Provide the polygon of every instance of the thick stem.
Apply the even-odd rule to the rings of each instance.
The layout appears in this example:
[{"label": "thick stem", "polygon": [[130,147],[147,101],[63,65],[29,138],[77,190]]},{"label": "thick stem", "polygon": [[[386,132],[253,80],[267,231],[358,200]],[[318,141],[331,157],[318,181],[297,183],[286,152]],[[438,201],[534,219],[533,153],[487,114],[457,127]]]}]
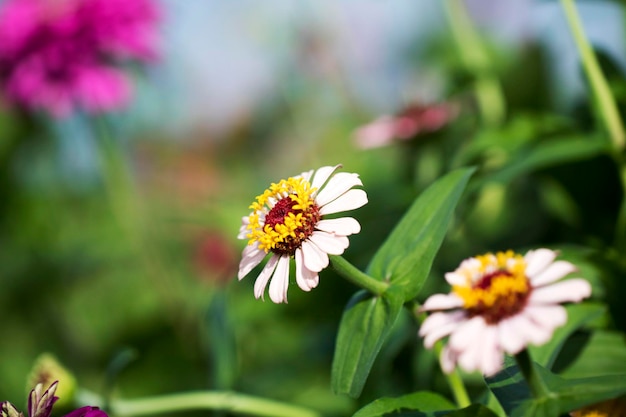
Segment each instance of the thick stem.
[{"label": "thick stem", "polygon": [[626,137],[623,124],[615,101],[607,81],[602,71],[595,54],[585,34],[574,0],[561,0],[561,4],[581,58],[584,70],[589,80],[590,85],[597,101],[601,118],[610,136],[614,146],[618,151],[622,150],[626,143]]},{"label": "thick stem", "polygon": [[[322,417],[319,412],[302,407],[228,391],[198,391],[143,398],[131,400],[112,400],[109,405],[111,415],[117,417],[129,417],[164,414],[175,414],[195,410],[218,410],[249,415],[267,417]],[[81,400],[87,400],[92,405],[99,405],[99,397],[91,393],[84,392],[80,394]]]},{"label": "thick stem", "polygon": [[376,295],[380,295],[386,291],[389,285],[388,283],[377,280],[364,273],[350,263],[341,256],[331,255],[330,260],[334,269],[343,277],[354,284],[362,288],[367,290]]},{"label": "thick stem", "polygon": [[520,370],[529,387],[532,394],[536,399],[545,397],[549,394],[549,390],[545,383],[540,379],[527,349],[525,349],[515,355],[515,359]]}]

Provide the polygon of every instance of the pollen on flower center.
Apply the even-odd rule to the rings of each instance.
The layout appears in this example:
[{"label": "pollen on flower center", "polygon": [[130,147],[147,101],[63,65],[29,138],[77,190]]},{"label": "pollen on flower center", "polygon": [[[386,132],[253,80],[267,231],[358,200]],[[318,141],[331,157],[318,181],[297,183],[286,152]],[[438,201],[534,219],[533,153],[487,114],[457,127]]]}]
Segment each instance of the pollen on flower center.
[{"label": "pollen on flower center", "polygon": [[511,252],[500,252],[495,255],[489,254],[475,258],[480,262],[457,272],[464,273],[469,277],[473,277],[467,286],[454,285],[453,290],[464,302],[464,307],[470,316],[481,315],[487,323],[494,324],[521,311],[525,306],[531,291],[530,282],[525,273],[525,263],[522,257]]},{"label": "pollen on flower center", "polygon": [[281,181],[277,184],[272,184],[270,188],[256,198],[256,202],[249,207],[255,211],[250,215],[248,227],[250,231],[247,235],[250,244],[259,242],[259,248],[267,252],[271,251],[278,254],[293,255],[302,242],[312,234],[316,225],[321,218],[318,207],[312,196],[314,191],[309,182],[299,177],[296,177]]}]

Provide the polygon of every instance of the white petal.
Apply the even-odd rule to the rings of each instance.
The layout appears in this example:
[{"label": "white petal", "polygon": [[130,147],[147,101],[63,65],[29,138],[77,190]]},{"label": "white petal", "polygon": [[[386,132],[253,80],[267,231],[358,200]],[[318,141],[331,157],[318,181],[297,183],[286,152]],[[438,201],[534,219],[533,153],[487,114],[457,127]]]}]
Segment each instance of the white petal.
[{"label": "white petal", "polygon": [[307,239],[308,240],[303,241],[301,247],[303,254],[304,265],[308,269],[313,272],[319,272],[328,266],[329,260],[327,253],[318,248],[315,244]]},{"label": "white petal", "polygon": [[525,344],[531,343],[535,345],[541,345],[547,342],[552,337],[552,331],[544,328],[536,324],[532,319],[533,318],[526,316],[523,312],[511,318],[511,324],[520,335],[525,340]]},{"label": "white petal", "polygon": [[526,347],[526,339],[522,333],[515,328],[515,322],[510,317],[501,321],[498,325],[498,341],[503,350],[509,354],[513,355],[518,353]]},{"label": "white petal", "polygon": [[361,229],[359,222],[355,219],[350,217],[341,217],[343,218],[329,219],[323,219],[318,222],[315,226],[316,229],[331,233],[334,233],[338,235],[349,236],[349,235],[359,233]]},{"label": "white petal", "polygon": [[566,261],[558,261],[551,264],[541,272],[535,276],[526,274],[530,279],[533,287],[542,286],[556,281],[575,271],[576,271],[576,267],[571,263]]},{"label": "white petal", "polygon": [[[479,370],[482,362],[482,358],[483,354],[493,354],[493,350],[497,346],[484,344],[484,335],[487,329],[487,324],[478,316],[468,321],[467,325],[462,327],[450,337],[449,343],[452,350],[459,351],[459,365],[468,372]],[[453,338],[455,339],[453,344]]]},{"label": "white petal", "polygon": [[531,305],[524,310],[524,314],[532,319],[535,323],[552,332],[558,327],[564,325],[567,321],[567,313],[564,307],[560,305],[549,305],[547,306]]},{"label": "white petal", "polygon": [[349,245],[349,239],[344,236],[338,236],[325,232],[319,231],[315,231],[307,238],[316,245],[317,245],[319,249],[329,254],[336,255],[341,255]]},{"label": "white petal", "polygon": [[453,350],[461,352],[471,347],[476,340],[478,340],[487,325],[481,316],[475,316],[464,323],[451,335],[448,342]]},{"label": "white petal", "polygon": [[429,297],[420,308],[420,311],[445,310],[455,308],[462,307],[464,303],[460,297],[453,293],[448,294],[435,294]]},{"label": "white petal", "polygon": [[556,252],[551,250],[542,248],[542,249],[533,250],[528,252],[524,257],[527,265],[526,268],[526,274],[531,277],[536,275],[546,268],[549,264],[553,262],[557,255]]},{"label": "white petal", "polygon": [[265,257],[267,255],[265,251],[258,248],[258,243],[256,242],[252,245],[247,245],[244,249],[242,253],[242,258],[239,265],[238,278],[239,280],[243,279],[246,275],[262,261]]},{"label": "white petal", "polygon": [[248,226],[250,222],[249,220],[249,216],[244,216],[246,217],[242,217],[242,224],[240,227],[238,235],[238,239],[247,239],[247,236],[246,236],[249,232]]},{"label": "white petal", "polygon": [[279,259],[279,256],[273,255],[268,261],[260,274],[257,278],[254,285],[254,292],[255,298],[262,298],[264,293],[265,288],[267,284],[275,269]]},{"label": "white petal", "polygon": [[501,369],[503,362],[503,353],[498,342],[498,333],[496,325],[488,325],[486,328],[480,343],[482,347],[481,349],[481,362],[479,368],[484,375],[491,376],[497,373]]},{"label": "white petal", "polygon": [[442,350],[440,358],[440,363],[443,371],[448,374],[452,373],[454,371],[458,357],[457,353],[453,351],[446,345]]},{"label": "white petal", "polygon": [[[429,349],[433,347],[435,342],[455,331],[458,327],[464,323],[464,315],[462,311],[451,313],[435,313],[426,319],[420,329],[419,334],[420,336],[424,336],[424,346]],[[435,321],[442,321],[439,325],[435,326],[432,322],[428,322],[429,319],[437,315],[447,315],[445,322],[436,318]],[[460,316],[456,313],[461,313]]]},{"label": "white petal", "polygon": [[320,208],[320,214],[323,215],[336,213],[355,209],[363,206],[368,202],[367,195],[364,190],[358,189],[351,189],[340,197]]},{"label": "white petal", "polygon": [[310,182],[314,171],[313,170],[309,170],[309,171],[304,172],[297,176],[295,177],[300,177],[309,182]]},{"label": "white petal", "polygon": [[290,257],[286,255],[279,257],[277,266],[270,282],[269,293],[270,299],[275,303],[287,302],[287,293],[289,281],[289,263]]},{"label": "white petal", "polygon": [[295,252],[296,274],[296,281],[299,287],[304,291],[309,291],[317,286],[319,282],[319,277],[318,273],[309,270],[304,264],[303,253],[299,247]]},{"label": "white petal", "polygon": [[317,188],[318,190],[325,184],[328,179],[337,169],[341,167],[341,165],[334,166],[325,166],[318,169],[315,173],[313,179],[311,183],[312,188]]},{"label": "white petal", "polygon": [[467,279],[465,275],[457,273],[458,272],[450,272],[445,274],[445,278],[448,283],[452,286],[467,286],[470,284]]},{"label": "white petal", "polygon": [[345,193],[352,188],[356,186],[363,185],[357,173],[337,173],[330,179],[325,187],[319,191],[315,199],[316,202],[320,207],[334,200]]},{"label": "white petal", "polygon": [[452,322],[459,322],[465,318],[465,312],[461,310],[455,310],[457,311],[445,312],[436,312],[429,315],[424,321],[421,325],[419,331],[419,336],[423,336],[426,334],[431,332],[437,328],[448,324]]},{"label": "white petal", "polygon": [[578,302],[591,295],[591,286],[588,281],[581,279],[569,279],[560,282],[539,288],[533,290],[529,298],[529,302],[533,304],[556,304],[566,302]]}]

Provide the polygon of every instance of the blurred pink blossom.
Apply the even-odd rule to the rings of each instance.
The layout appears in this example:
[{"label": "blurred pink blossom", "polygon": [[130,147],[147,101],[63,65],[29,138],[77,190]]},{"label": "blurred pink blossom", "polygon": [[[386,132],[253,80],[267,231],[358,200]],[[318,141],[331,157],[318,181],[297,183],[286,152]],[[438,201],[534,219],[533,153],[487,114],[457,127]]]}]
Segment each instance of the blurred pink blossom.
[{"label": "blurred pink blossom", "polygon": [[44,110],[56,117],[66,116],[77,107],[91,113],[120,109],[128,102],[131,96],[131,83],[119,65],[129,59],[145,62],[153,61],[157,56],[157,24],[159,20],[159,9],[151,0],[7,0],[0,5],[0,87],[7,101],[28,110]]},{"label": "blurred pink blossom", "polygon": [[369,149],[388,145],[398,140],[408,140],[418,135],[439,130],[456,117],[457,111],[456,106],[449,103],[443,103],[441,104],[426,105],[414,104],[408,106],[402,110],[396,115],[384,115],[379,117],[373,121],[356,129],[353,135],[356,145],[362,149]]}]

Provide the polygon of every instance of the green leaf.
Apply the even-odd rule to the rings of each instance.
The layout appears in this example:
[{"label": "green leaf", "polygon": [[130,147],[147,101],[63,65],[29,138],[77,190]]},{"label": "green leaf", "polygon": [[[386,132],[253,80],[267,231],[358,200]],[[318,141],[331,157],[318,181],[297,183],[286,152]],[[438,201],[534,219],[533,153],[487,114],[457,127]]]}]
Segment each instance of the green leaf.
[{"label": "green leaf", "polygon": [[613,398],[626,393],[626,374],[614,375],[605,375],[597,377],[573,379],[564,379],[555,374],[550,373],[547,369],[537,366],[537,371],[550,390],[544,397],[529,400],[513,411],[512,417],[524,417],[528,416],[543,417],[552,417],[564,414],[589,405]]},{"label": "green leaf", "polygon": [[493,377],[486,378],[487,384],[502,406],[507,415],[514,417],[523,417],[527,416],[540,417],[554,417],[582,407],[618,396],[626,392],[626,374],[612,375],[605,375],[588,378],[564,379],[534,362],[534,369],[541,384],[547,388],[546,393],[537,398],[533,398],[527,385],[513,357],[506,357],[505,369]]},{"label": "green leaf", "polygon": [[[506,183],[519,176],[542,169],[568,162],[587,159],[606,152],[610,150],[610,143],[602,138],[597,137],[583,136],[568,136],[548,139],[542,141],[536,142],[530,147],[524,150],[521,149],[513,155],[502,168],[486,176],[482,181],[495,181]],[[474,186],[478,186],[477,182]]]},{"label": "green leaf", "polygon": [[372,276],[382,280],[389,280],[393,286],[403,288],[405,302],[412,299],[418,294],[428,276],[434,258],[445,236],[455,208],[462,193],[474,169],[470,167],[456,170],[439,179],[421,194],[415,201],[374,256],[368,268],[368,273]]},{"label": "green leaf", "polygon": [[623,333],[607,331],[595,331],[586,342],[580,354],[570,366],[561,373],[562,376],[570,378],[579,377],[577,378],[614,374],[619,373],[626,374],[626,338]]},{"label": "green leaf", "polygon": [[455,408],[454,404],[444,397],[436,393],[424,391],[393,398],[388,397],[380,398],[365,406],[356,412],[352,417],[379,417],[385,415],[396,415],[403,410],[411,410],[419,412],[411,415],[422,416],[426,417],[435,416],[434,412],[439,412],[442,410],[450,410]]},{"label": "green leaf", "polygon": [[459,410],[444,415],[447,417],[497,417],[497,414],[488,408],[483,405],[479,404],[473,404],[463,409]]},{"label": "green leaf", "polygon": [[575,331],[588,322],[600,316],[606,311],[606,307],[602,304],[596,303],[581,303],[579,304],[573,304],[566,306],[568,317],[567,323],[563,326],[556,329],[550,341],[543,345],[539,346],[530,346],[529,350],[532,357],[536,362],[548,368],[551,368],[555,360],[567,338]]},{"label": "green leaf", "polygon": [[331,373],[331,383],[333,391],[338,394],[347,394],[353,397],[358,397],[362,390],[377,355],[382,345],[394,324],[402,308],[404,302],[401,291],[390,287],[382,296],[372,296],[368,291],[359,291],[353,296],[345,309],[340,323]]}]

